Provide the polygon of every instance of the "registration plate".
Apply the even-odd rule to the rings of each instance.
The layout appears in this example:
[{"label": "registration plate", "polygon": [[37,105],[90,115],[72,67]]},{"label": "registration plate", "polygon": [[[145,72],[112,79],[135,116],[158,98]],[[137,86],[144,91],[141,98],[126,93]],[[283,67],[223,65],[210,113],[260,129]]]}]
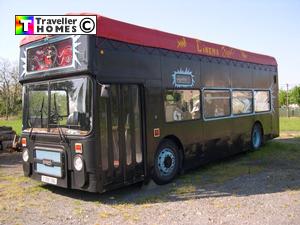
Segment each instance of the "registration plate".
[{"label": "registration plate", "polygon": [[41,177],[41,181],[47,183],[55,185],[57,185],[57,178],[46,176],[42,175]]}]

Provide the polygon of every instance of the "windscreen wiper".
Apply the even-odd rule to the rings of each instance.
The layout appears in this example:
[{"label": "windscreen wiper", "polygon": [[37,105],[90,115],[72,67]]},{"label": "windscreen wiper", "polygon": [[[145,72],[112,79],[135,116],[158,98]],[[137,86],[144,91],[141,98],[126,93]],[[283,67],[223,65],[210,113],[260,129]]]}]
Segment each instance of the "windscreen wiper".
[{"label": "windscreen wiper", "polygon": [[54,108],[55,112],[54,112],[57,118],[56,117],[57,121],[57,127],[58,131],[61,141],[62,142],[68,143],[67,142],[67,140],[62,128],[61,128],[59,120],[60,116],[61,117],[59,113],[58,114],[57,105],[56,98],[56,94],[54,94]]},{"label": "windscreen wiper", "polygon": [[63,142],[68,143],[66,137],[66,136],[63,131],[63,130],[60,126],[59,120],[57,126],[58,132],[62,143]]}]

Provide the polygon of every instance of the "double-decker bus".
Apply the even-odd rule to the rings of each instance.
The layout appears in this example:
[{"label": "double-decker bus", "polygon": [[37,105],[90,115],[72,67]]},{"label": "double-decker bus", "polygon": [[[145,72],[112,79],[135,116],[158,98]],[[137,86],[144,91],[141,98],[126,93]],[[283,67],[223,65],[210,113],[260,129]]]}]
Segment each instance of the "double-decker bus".
[{"label": "double-decker bus", "polygon": [[278,115],[278,77],[276,60],[271,57],[199,40],[146,28],[114,20],[97,15],[97,35],[26,36],[20,43],[20,81],[23,87],[23,104],[22,153],[24,174],[37,180],[66,188],[77,189],[92,192],[102,192],[123,186],[152,179],[158,184],[165,184],[174,179],[179,172],[249,149],[257,149],[267,140],[279,136]]}]

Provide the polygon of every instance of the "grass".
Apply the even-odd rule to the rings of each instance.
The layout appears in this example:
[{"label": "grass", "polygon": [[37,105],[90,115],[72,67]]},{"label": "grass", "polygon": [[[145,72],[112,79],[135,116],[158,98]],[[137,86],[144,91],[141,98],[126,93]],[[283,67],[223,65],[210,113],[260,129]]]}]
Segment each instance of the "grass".
[{"label": "grass", "polygon": [[27,205],[34,208],[40,207],[41,204],[37,201],[39,193],[47,191],[40,183],[23,176],[22,174],[18,175],[9,175],[1,174],[0,179],[0,212],[5,211],[8,213],[2,213],[0,217],[4,215],[0,220],[0,224],[10,224],[6,220],[14,219],[13,216],[15,214],[11,214],[11,212],[17,213],[22,211]]},{"label": "grass", "polygon": [[[48,190],[44,188],[41,183],[28,178],[23,176],[23,174],[11,174],[13,175],[6,174],[4,169],[0,168],[0,213],[0,224],[17,224],[16,221],[15,215],[21,212],[28,206],[31,208],[40,208],[42,204],[39,201],[39,194]],[[10,222],[7,221],[14,221]]]},{"label": "grass", "polygon": [[35,194],[42,191],[46,191],[39,182],[33,180],[23,176],[22,174],[20,175],[7,175],[1,174],[0,179],[0,197],[2,201],[6,200],[8,201],[15,200],[19,198],[23,198],[27,195],[31,194]]},{"label": "grass", "polygon": [[0,126],[7,126],[12,127],[14,131],[16,131],[17,134],[20,135],[22,130],[22,119],[20,118],[10,118],[7,120],[3,119],[5,118],[0,118]]},{"label": "grass", "polygon": [[300,131],[300,117],[289,117],[291,118],[284,117],[280,117],[280,131]]}]

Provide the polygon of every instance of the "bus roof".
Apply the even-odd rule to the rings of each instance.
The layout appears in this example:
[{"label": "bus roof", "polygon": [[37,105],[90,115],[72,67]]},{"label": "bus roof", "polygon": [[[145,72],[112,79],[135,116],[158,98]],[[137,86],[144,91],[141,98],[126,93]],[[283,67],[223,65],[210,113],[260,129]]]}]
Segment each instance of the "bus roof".
[{"label": "bus roof", "polygon": [[[196,39],[164,32],[157,30],[143,27],[119,21],[99,15],[97,15],[97,36],[118,41],[126,42],[132,44],[169,50],[181,52],[229,59],[259,64],[277,66],[276,58],[243,50],[242,50],[223,45],[216,44]],[[22,39],[20,45],[24,45],[29,43],[35,41],[45,38],[47,35],[30,35]],[[81,13],[79,15],[96,15],[89,13]],[[75,12],[68,15],[78,15]]]}]

